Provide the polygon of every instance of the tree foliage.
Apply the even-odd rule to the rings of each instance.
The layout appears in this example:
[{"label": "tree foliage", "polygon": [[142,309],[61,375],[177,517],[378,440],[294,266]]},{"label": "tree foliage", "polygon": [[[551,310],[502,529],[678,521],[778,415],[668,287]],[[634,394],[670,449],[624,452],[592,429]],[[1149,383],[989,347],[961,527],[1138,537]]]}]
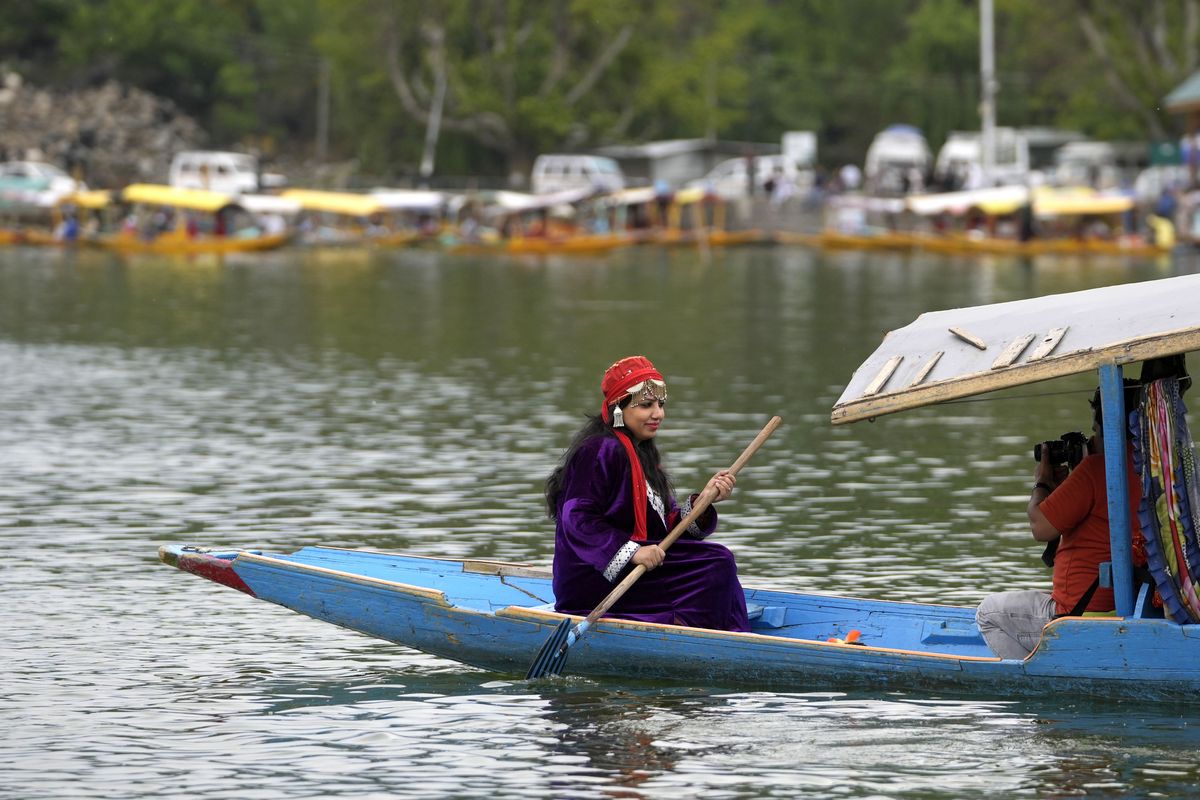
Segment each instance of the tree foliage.
[{"label": "tree foliage", "polygon": [[[329,75],[331,158],[357,158],[362,168],[381,174],[412,173],[433,151],[439,175],[523,173],[537,153],[651,139],[704,137],[773,142],[787,129],[817,130],[822,157],[832,162],[859,160],[873,133],[894,121],[918,125],[936,145],[950,130],[979,128],[979,9],[976,0],[607,0],[440,0],[171,0],[25,0],[0,17],[0,54],[34,82],[77,85],[112,78],[164,95],[201,120],[218,144],[244,143],[311,154],[316,133],[321,74]],[[1178,133],[1181,124],[1159,109],[1161,98],[1200,65],[1200,0],[995,0],[999,124],[1069,127],[1099,138],[1150,139]]]}]

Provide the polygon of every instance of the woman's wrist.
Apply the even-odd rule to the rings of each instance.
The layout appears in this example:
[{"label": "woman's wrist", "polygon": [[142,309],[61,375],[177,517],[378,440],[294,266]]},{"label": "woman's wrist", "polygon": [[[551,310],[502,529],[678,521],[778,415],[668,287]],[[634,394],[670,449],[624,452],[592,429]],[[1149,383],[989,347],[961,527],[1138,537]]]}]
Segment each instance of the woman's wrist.
[{"label": "woman's wrist", "polygon": [[1047,483],[1043,481],[1039,481],[1034,484],[1033,491],[1040,490],[1038,489],[1044,490],[1048,494],[1053,493],[1053,487]]}]

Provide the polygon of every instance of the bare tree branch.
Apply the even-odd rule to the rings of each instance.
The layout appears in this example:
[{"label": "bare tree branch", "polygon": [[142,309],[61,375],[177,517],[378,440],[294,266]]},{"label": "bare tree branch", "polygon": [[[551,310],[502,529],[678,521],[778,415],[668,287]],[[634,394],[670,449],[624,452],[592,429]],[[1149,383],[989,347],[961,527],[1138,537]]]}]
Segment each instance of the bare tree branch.
[{"label": "bare tree branch", "polygon": [[496,65],[495,69],[501,86],[505,109],[512,109],[515,104],[515,60],[508,43],[508,28],[507,5],[505,0],[497,0],[493,3],[494,13],[492,28],[492,43],[491,52]]},{"label": "bare tree branch", "polygon": [[390,22],[385,39],[385,62],[389,79],[397,96],[406,112],[412,116],[422,121],[426,121],[427,115],[418,102],[410,86],[401,63],[401,48],[394,18]]},{"label": "bare tree branch", "polygon": [[568,48],[570,39],[567,17],[567,7],[565,3],[556,3],[555,8],[553,28],[554,32],[554,48],[547,71],[538,92],[538,96],[545,97],[556,87],[566,73],[569,57]]},{"label": "bare tree branch", "polygon": [[608,138],[613,139],[620,139],[624,138],[629,127],[635,117],[636,113],[635,106],[631,103],[626,105],[612,125],[608,128],[607,133]]},{"label": "bare tree branch", "polygon": [[532,20],[527,20],[516,32],[513,39],[513,48],[518,50],[526,44],[536,29],[536,26]]},{"label": "bare tree branch", "polygon": [[574,104],[591,90],[606,70],[626,46],[632,37],[633,30],[631,26],[627,25],[622,28],[594,62],[583,77],[566,95],[565,102],[569,106]]},{"label": "bare tree branch", "polygon": [[[512,145],[511,131],[506,121],[499,115],[489,112],[481,112],[463,118],[443,117],[441,124],[443,128],[467,133],[479,139],[481,143],[505,153],[510,152]],[[394,20],[392,20],[386,37],[385,58],[388,77],[404,110],[417,121],[428,125],[431,113],[418,102],[402,66],[401,47]]]},{"label": "bare tree branch", "polygon": [[1164,0],[1157,0],[1154,7],[1154,19],[1151,38],[1161,66],[1168,74],[1177,74],[1177,65],[1170,48],[1168,37],[1166,8]]},{"label": "bare tree branch", "polygon": [[1185,70],[1189,75],[1197,69],[1197,57],[1198,51],[1197,38],[1200,33],[1200,2],[1196,0],[1186,0],[1184,11],[1185,25],[1184,23],[1183,46]]},{"label": "bare tree branch", "polygon": [[1091,13],[1091,4],[1086,0],[1079,0],[1079,22],[1085,38],[1103,66],[1106,81],[1112,89],[1118,102],[1141,119],[1151,135],[1157,137],[1163,137],[1162,123],[1159,119],[1128,85],[1119,72],[1102,33],[1099,29]]}]

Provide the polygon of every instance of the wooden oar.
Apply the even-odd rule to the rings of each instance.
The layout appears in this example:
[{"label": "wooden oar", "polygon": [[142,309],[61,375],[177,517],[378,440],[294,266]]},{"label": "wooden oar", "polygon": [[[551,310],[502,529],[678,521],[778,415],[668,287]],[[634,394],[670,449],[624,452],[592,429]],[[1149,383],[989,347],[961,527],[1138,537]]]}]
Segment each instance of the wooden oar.
[{"label": "wooden oar", "polygon": [[[647,571],[645,566],[637,565],[582,622],[573,627],[569,618],[560,624],[542,647],[526,675],[527,679],[538,678],[560,674],[565,662],[570,647],[625,594],[630,587]],[[658,545],[665,551],[705,512],[712,502],[714,493],[702,491],[690,511]],[[736,475],[740,470],[782,423],[780,416],[774,416],[743,452],[729,469],[730,473]]]}]

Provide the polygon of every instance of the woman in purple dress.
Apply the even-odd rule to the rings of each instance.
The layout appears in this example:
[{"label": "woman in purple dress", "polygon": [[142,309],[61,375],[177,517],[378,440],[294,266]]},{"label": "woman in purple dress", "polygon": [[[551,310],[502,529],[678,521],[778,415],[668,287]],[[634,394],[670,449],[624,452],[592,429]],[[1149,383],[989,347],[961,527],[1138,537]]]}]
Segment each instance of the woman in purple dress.
[{"label": "woman in purple dress", "polygon": [[[666,386],[662,376],[646,357],[634,356],[617,361],[606,371],[600,386],[604,397],[601,414],[591,417],[575,438],[546,485],[546,498],[550,516],[556,521],[553,581],[557,612],[588,615],[636,564],[648,570],[609,611],[611,616],[658,623],[737,631],[749,631],[745,598],[731,551],[717,543],[704,540],[717,526],[717,511],[711,505],[666,552],[658,544],[691,509],[696,493],[678,506],[654,440],[665,416]],[[706,488],[715,492],[714,504],[731,496],[736,478],[724,469],[713,476]]]}]

